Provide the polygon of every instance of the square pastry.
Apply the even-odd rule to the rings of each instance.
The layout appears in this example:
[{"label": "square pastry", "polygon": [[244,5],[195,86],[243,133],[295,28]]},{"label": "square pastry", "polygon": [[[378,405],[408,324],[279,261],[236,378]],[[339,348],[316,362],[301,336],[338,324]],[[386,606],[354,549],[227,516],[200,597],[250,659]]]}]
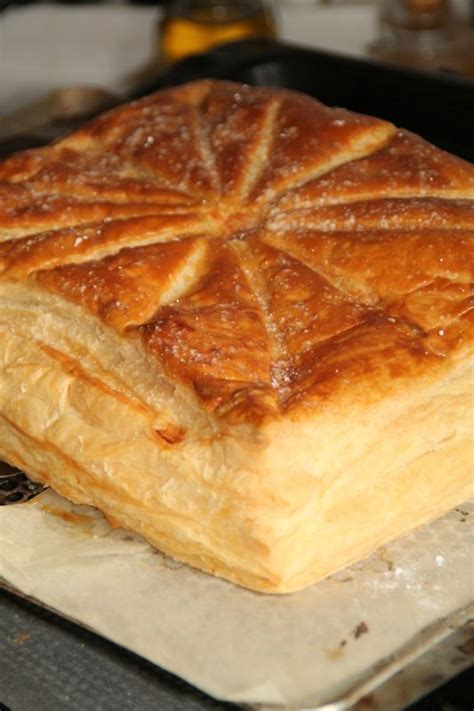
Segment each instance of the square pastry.
[{"label": "square pastry", "polygon": [[327,107],[306,96],[284,90],[258,89],[225,82],[203,81],[164,91],[111,111],[51,146],[14,155],[0,164],[0,457],[73,501],[98,507],[112,523],[140,533],[166,554],[260,592],[288,592],[300,589],[371,553],[377,547],[439,515],[468,497],[472,486],[473,424],[473,313],[474,167],[385,121]]}]

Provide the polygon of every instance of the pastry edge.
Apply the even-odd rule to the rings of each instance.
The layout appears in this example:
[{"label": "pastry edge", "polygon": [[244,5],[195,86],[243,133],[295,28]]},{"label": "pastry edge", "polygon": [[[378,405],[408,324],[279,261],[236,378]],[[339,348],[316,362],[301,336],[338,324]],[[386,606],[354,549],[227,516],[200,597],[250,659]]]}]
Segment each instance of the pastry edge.
[{"label": "pastry edge", "polygon": [[[471,496],[473,479],[470,461],[473,445],[469,414],[472,398],[472,375],[467,360],[460,356],[440,372],[401,384],[401,393],[351,413],[305,413],[297,426],[297,439],[290,419],[281,418],[256,428],[231,428],[226,432],[207,433],[193,442],[174,447],[154,441],[158,467],[149,480],[148,490],[179,484],[182,488],[174,503],[182,511],[174,512],[147,506],[147,486],[142,479],[133,505],[118,501],[105,461],[104,477],[87,471],[87,463],[60,452],[65,442],[45,443],[24,425],[38,395],[38,373],[46,356],[34,343],[19,339],[17,356],[29,365],[32,379],[20,377],[21,398],[5,396],[10,371],[4,364],[0,376],[3,382],[2,457],[75,502],[94,505],[117,524],[143,534],[162,551],[179,560],[258,591],[280,593],[297,591],[368,555],[375,549],[436,517]],[[137,416],[123,398],[110,401],[110,392],[82,382],[81,387],[95,387],[94,412],[110,416],[110,407],[117,407],[117,423]],[[195,507],[194,515],[207,516],[208,525],[202,530],[186,522],[186,496]],[[123,474],[131,489],[140,463],[136,459]],[[183,454],[195,471],[192,477],[177,464]],[[52,378],[68,378],[69,387],[75,378],[58,367]],[[358,452],[349,449],[364,435],[367,441]],[[51,408],[66,401],[57,394],[51,394]],[[35,461],[34,450],[46,456],[47,466]],[[341,464],[337,471],[330,464],[336,450]],[[67,413],[63,412],[62,436],[67,432]],[[145,503],[141,511],[137,503],[140,495]],[[330,433],[337,446],[327,445]],[[343,492],[349,487],[353,494],[349,498]],[[409,433],[410,447],[403,446]],[[379,426],[385,416],[386,428]],[[102,424],[110,431],[110,421]],[[356,530],[360,540],[352,540]],[[310,441],[311,451],[304,451]],[[388,501],[392,509],[383,508]]]}]

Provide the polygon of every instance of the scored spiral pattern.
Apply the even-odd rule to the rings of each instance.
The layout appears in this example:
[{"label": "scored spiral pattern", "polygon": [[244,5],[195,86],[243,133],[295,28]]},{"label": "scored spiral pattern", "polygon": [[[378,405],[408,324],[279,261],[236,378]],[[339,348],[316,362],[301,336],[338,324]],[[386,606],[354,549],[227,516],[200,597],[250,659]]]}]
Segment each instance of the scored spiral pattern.
[{"label": "scored spiral pattern", "polygon": [[472,250],[474,234],[474,167],[383,121],[324,106],[301,94],[206,81],[159,93],[106,114],[52,146],[19,154],[0,163],[0,261],[4,279],[26,279],[81,305],[126,336],[137,337],[173,377],[189,385],[206,408],[231,418],[256,418],[290,409],[305,400],[323,398],[335,387],[383,364],[396,376],[436,364],[448,352],[464,344],[472,333]]}]

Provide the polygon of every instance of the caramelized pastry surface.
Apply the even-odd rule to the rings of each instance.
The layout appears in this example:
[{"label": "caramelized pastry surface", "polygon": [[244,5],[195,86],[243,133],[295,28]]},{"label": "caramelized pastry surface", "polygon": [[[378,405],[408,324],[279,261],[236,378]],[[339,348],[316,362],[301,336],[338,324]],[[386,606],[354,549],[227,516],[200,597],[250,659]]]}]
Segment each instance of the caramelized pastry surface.
[{"label": "caramelized pastry surface", "polygon": [[[50,147],[13,156],[0,166],[0,220],[3,278],[26,279],[85,307],[125,336],[136,335],[172,376],[189,386],[206,407],[232,415],[232,399],[237,398],[239,417],[248,390],[248,419],[263,413],[283,413],[294,399],[317,398],[320,386],[326,393],[328,372],[323,365],[344,337],[346,354],[335,379],[343,381],[356,366],[371,368],[373,348],[395,349],[409,373],[459,347],[456,325],[468,318],[474,230],[474,172],[471,166],[382,121],[327,107],[302,95],[215,82],[202,82],[160,93],[111,112]],[[446,325],[446,338],[438,337]]]}]

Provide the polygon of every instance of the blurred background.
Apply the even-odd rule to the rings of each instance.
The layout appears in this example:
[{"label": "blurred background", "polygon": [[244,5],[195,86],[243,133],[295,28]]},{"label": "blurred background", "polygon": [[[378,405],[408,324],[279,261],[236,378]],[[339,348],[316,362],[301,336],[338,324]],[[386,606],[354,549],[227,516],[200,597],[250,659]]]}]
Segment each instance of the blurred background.
[{"label": "blurred background", "polygon": [[[211,46],[249,36],[272,37],[282,41],[354,57],[368,57],[379,61],[442,72],[474,77],[474,0],[304,0],[171,0],[167,2],[111,0],[104,2],[27,3],[2,1],[0,19],[0,114],[4,117],[57,89],[68,89],[69,93],[55,97],[56,103],[62,103],[61,111],[74,111],[81,102],[92,106],[108,100],[101,90],[122,95],[187,55],[206,50]],[[99,90],[88,94],[70,90],[80,87]]]}]

